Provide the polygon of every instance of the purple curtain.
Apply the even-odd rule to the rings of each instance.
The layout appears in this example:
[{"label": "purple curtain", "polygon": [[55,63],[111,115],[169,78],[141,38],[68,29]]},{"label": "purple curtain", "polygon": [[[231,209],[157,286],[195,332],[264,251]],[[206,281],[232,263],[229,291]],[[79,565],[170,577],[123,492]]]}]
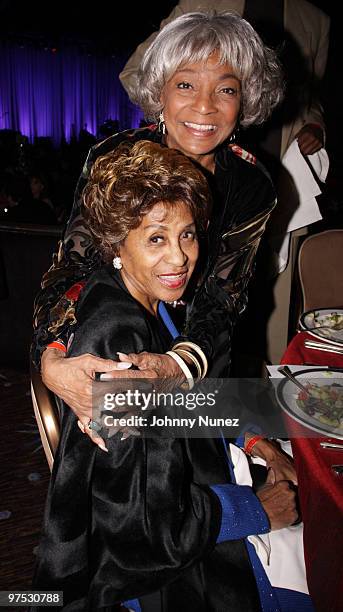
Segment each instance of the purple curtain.
[{"label": "purple curtain", "polygon": [[139,109],[130,103],[126,93],[120,83],[118,76],[125,62],[125,58],[114,56],[100,56],[93,53],[84,52],[77,47],[69,46],[56,50],[49,47],[43,48],[28,44],[22,45],[11,42],[2,42],[0,46],[0,129],[10,129],[19,131],[31,141],[37,136],[51,137],[56,144],[60,144],[62,137],[69,141],[72,136],[77,136],[82,128],[97,136],[98,127],[109,119],[117,119],[121,129],[138,126],[143,115]]}]

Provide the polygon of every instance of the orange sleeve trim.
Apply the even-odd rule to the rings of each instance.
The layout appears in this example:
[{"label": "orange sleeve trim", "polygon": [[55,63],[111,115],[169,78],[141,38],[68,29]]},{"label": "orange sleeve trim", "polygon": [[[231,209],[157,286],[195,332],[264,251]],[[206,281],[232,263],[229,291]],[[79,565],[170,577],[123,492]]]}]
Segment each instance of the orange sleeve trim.
[{"label": "orange sleeve trim", "polygon": [[63,343],[55,341],[47,345],[47,348],[52,348],[57,349],[65,353],[67,352],[67,350]]}]

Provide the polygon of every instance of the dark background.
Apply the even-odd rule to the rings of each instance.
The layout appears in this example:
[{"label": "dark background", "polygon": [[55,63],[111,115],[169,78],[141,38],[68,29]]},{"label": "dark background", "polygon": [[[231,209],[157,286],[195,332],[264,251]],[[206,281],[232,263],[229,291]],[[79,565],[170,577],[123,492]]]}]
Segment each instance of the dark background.
[{"label": "dark background", "polygon": [[[139,43],[146,39],[149,34],[158,29],[162,19],[168,15],[177,3],[175,0],[163,0],[156,2],[134,0],[108,1],[100,0],[90,4],[80,0],[60,0],[55,3],[46,1],[0,0],[0,33],[4,36],[12,38],[29,38],[57,47],[64,42],[70,40],[77,42],[101,53],[119,54],[124,63]],[[322,97],[326,112],[328,131],[327,149],[340,155],[339,129],[343,113],[340,101],[340,88],[339,71],[343,48],[342,37],[339,28],[341,22],[339,18],[340,1],[313,0],[312,4],[316,5],[331,17],[330,51],[326,77],[323,84]]]},{"label": "dark background", "polygon": [[70,37],[74,39],[87,40],[94,43],[98,46],[113,51],[123,51],[129,53],[153,31],[158,28],[161,20],[169,14],[177,2],[170,0],[161,0],[161,2],[143,2],[139,0],[131,1],[124,0],[118,1],[96,1],[91,4],[77,0],[58,0],[58,2],[40,1],[27,2],[19,0],[0,0],[0,9],[1,31],[14,34],[19,32],[45,36],[58,45],[61,38]]},{"label": "dark background", "polygon": [[[177,3],[175,0],[162,0],[158,2],[135,0],[108,1],[100,0],[90,5],[80,0],[60,0],[54,3],[46,1],[0,0],[0,32],[5,33],[25,33],[38,34],[49,37],[57,43],[63,36],[92,41],[101,47],[119,51],[130,52],[152,32],[158,29],[162,19],[168,15]],[[335,34],[338,30],[340,1],[313,0],[311,3],[319,7],[332,18],[332,29]]]}]

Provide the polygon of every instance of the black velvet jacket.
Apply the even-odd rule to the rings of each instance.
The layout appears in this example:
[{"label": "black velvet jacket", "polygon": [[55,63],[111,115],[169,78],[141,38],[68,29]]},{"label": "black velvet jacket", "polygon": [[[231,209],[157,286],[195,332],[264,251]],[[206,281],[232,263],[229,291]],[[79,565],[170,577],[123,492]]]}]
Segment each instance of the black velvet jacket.
[{"label": "black velvet jacket", "polygon": [[[226,376],[230,359],[231,337],[234,324],[246,305],[248,283],[252,274],[255,255],[268,218],[275,204],[275,193],[269,178],[253,157],[235,146],[222,145],[216,154],[215,175],[209,177],[213,189],[214,205],[209,229],[208,246],[203,273],[203,281],[197,290],[193,302],[188,308],[187,320],[183,333],[203,348],[210,362],[210,376]],[[58,252],[54,257],[52,268],[44,276],[41,290],[36,299],[34,322],[35,329],[32,350],[33,361],[39,366],[41,352],[48,343],[59,337],[66,338],[69,333],[68,329],[75,320],[75,301],[65,298],[65,291],[78,281],[87,279],[93,271],[101,266],[101,259],[93,244],[82,214],[82,191],[87,181],[91,167],[97,157],[112,150],[125,140],[134,142],[142,139],[162,142],[155,126],[148,128],[127,131],[108,138],[91,149],[77,186],[72,213]]]},{"label": "black velvet jacket", "polygon": [[[230,479],[225,453],[220,441],[213,439],[131,438],[120,442],[120,433],[107,440],[109,453],[102,452],[79,430],[74,413],[62,403],[63,418],[61,438],[54,465],[45,514],[43,536],[38,555],[38,563],[33,588],[37,590],[62,590],[64,594],[64,612],[119,611],[119,602],[139,597],[143,612],[250,612],[260,610],[258,595],[244,541],[238,540],[216,544],[221,522],[221,504],[209,485],[229,483]],[[106,358],[113,358],[116,352],[164,351],[169,340],[162,324],[130,296],[118,274],[106,267],[93,274],[80,296],[76,313],[78,321],[69,354],[75,356],[88,352]]]}]

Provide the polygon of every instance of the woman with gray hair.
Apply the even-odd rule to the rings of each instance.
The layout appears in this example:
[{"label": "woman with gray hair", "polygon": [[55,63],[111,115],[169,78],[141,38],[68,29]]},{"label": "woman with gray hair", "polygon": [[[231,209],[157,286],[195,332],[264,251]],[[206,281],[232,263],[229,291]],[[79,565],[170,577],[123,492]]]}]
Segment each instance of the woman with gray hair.
[{"label": "woman with gray hair", "polygon": [[148,119],[156,120],[164,107],[164,88],[173,76],[190,64],[206,64],[211,57],[215,57],[218,65],[231,67],[232,73],[239,82],[239,97],[240,111],[238,121],[242,128],[263,123],[270,115],[272,111],[282,98],[283,91],[280,78],[280,67],[273,50],[262,45],[261,40],[256,32],[248,22],[232,13],[215,14],[198,13],[189,13],[166,25],[147,50],[143,58],[139,69],[137,86],[131,85],[128,90],[131,100],[141,107]]}]

